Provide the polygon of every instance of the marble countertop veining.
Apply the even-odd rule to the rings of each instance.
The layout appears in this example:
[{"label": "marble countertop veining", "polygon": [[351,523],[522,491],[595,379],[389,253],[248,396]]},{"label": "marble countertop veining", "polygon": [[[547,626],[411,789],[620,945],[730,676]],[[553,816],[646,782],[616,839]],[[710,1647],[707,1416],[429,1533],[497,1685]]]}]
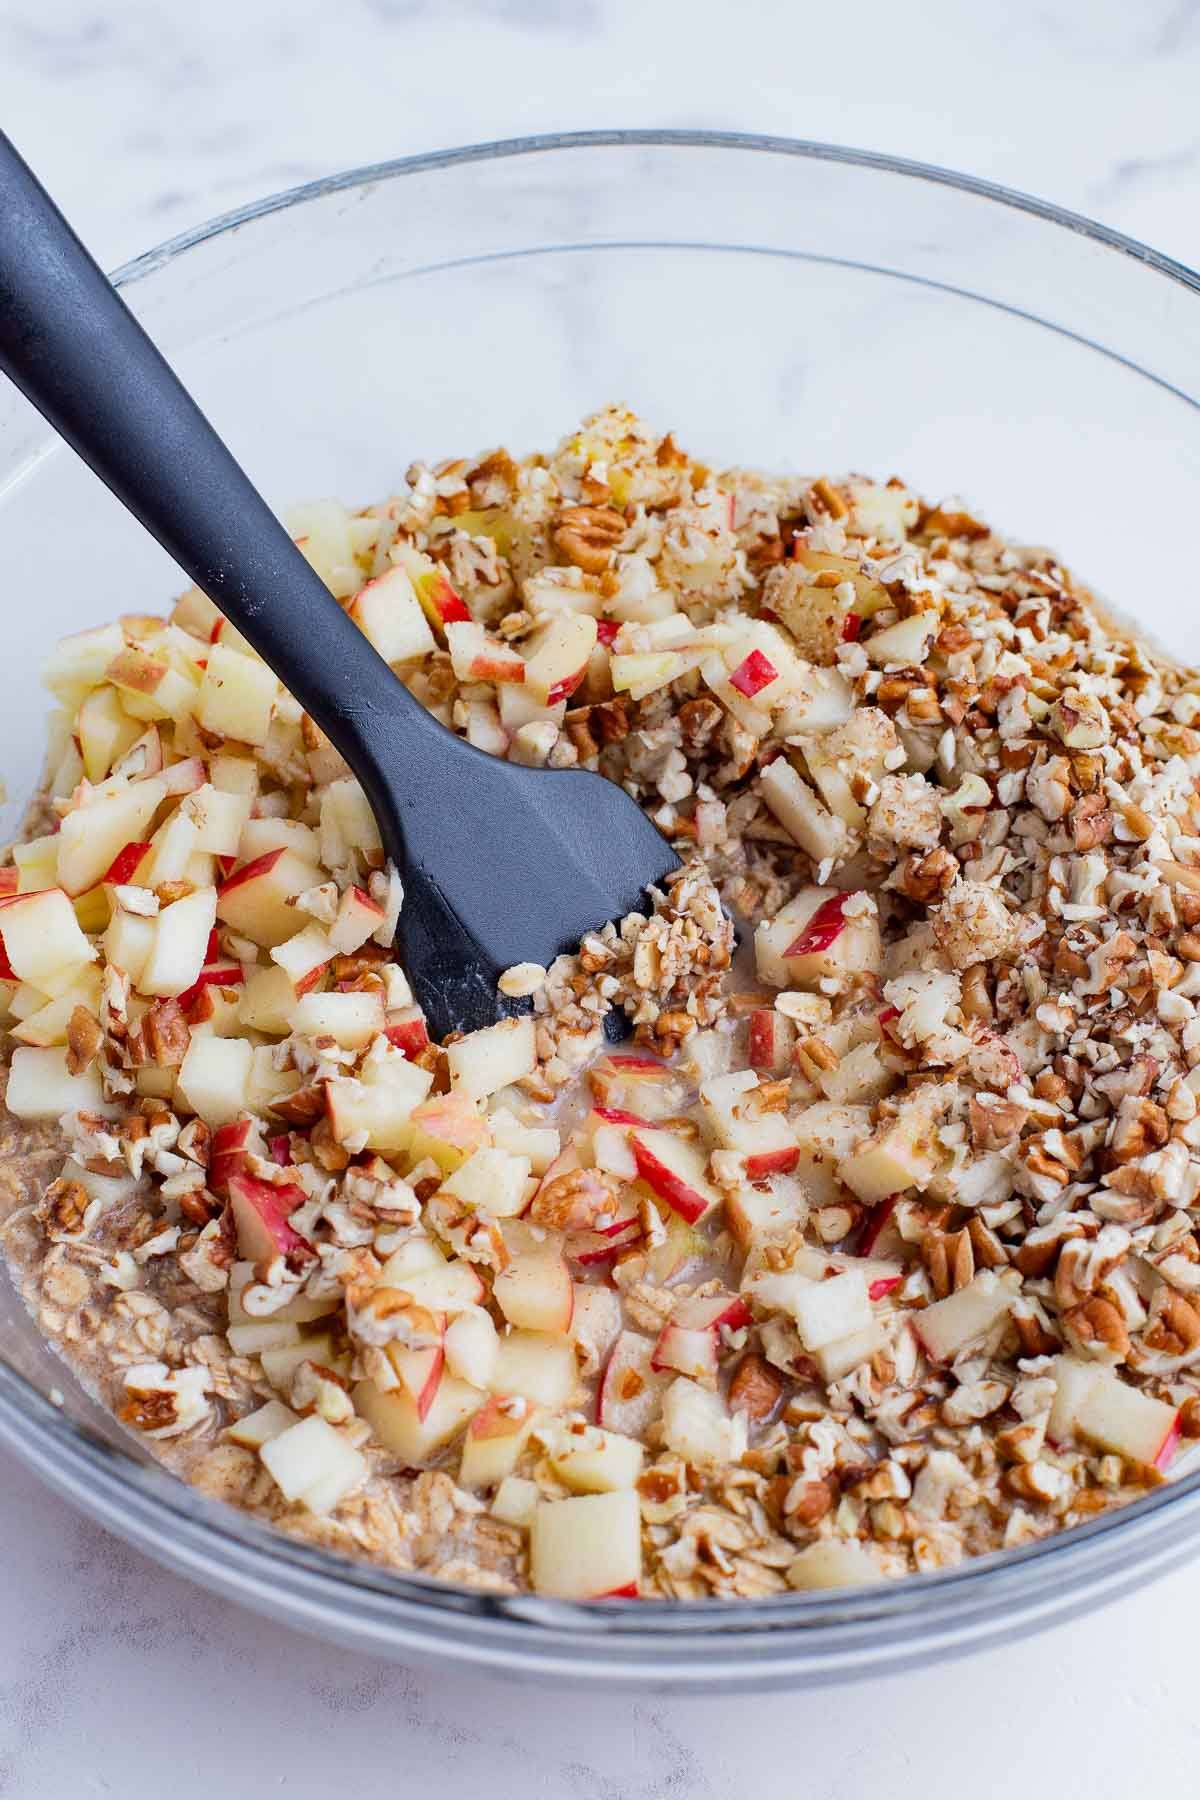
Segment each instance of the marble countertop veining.
[{"label": "marble countertop veining", "polygon": [[[210,0],[199,8],[145,0],[0,0],[0,91],[5,126],[109,266],[221,210],[336,168],[462,142],[568,127],[653,124],[757,130],[828,139],[947,164],[1063,202],[1193,263],[1200,262],[1200,0],[1011,0],[1003,9],[957,0],[861,0],[851,9],[790,0],[412,0]],[[1068,1790],[1101,1800],[1178,1787],[1200,1746],[1192,1699],[1189,1618],[1200,1604],[1200,1566],[1026,1645],[841,1693],[695,1701],[537,1693],[482,1678],[395,1668],[290,1634],[163,1572],[51,1497],[16,1460],[0,1452],[0,1535],[10,1561],[0,1620],[0,1796],[23,1800],[79,1796],[325,1795],[494,1794],[505,1800],[728,1800],[737,1794],[857,1800],[878,1791],[930,1800]]]}]

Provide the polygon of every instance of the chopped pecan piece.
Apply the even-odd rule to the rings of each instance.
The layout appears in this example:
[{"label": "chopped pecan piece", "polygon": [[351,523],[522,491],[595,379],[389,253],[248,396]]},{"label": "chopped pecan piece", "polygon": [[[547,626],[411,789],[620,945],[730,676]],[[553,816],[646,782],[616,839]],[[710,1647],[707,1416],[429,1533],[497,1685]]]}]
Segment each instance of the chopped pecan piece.
[{"label": "chopped pecan piece", "polygon": [[743,1410],[752,1422],[758,1423],[770,1417],[784,1394],[786,1386],[783,1376],[760,1355],[751,1352],[741,1359],[731,1381],[729,1393],[729,1403],[732,1410]]},{"label": "chopped pecan piece", "polygon": [[72,1075],[82,1074],[95,1058],[103,1043],[103,1032],[95,1016],[84,1005],[76,1005],[72,1011],[67,1028],[67,1068]]}]

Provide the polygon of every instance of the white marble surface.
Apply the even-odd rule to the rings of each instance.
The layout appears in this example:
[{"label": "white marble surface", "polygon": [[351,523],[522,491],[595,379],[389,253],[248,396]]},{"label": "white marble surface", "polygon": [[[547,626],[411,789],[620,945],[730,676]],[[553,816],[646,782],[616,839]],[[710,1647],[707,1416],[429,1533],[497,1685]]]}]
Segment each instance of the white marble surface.
[{"label": "white marble surface", "polygon": [[[755,129],[840,141],[946,163],[1060,200],[1193,262],[1200,261],[1200,0],[1011,0],[1003,9],[950,0],[858,0],[853,8],[774,0],[303,0],[0,0],[0,84],[4,123],[107,264],[248,198],[346,165],[454,143],[563,127],[647,124]],[[1200,1567],[1084,1622],[939,1672],[833,1695],[696,1702],[536,1694],[483,1680],[394,1669],[287,1634],[164,1574],[50,1497],[14,1460],[0,1454],[0,1540],[9,1552],[0,1622],[0,1795],[32,1800],[68,1795],[325,1794],[348,1790],[359,1800],[421,1792],[562,1800],[719,1800],[739,1794],[854,1800],[880,1790],[928,1799],[1067,1791],[1118,1800],[1135,1789],[1186,1791],[1197,1748],[1189,1619],[1200,1603]]]}]

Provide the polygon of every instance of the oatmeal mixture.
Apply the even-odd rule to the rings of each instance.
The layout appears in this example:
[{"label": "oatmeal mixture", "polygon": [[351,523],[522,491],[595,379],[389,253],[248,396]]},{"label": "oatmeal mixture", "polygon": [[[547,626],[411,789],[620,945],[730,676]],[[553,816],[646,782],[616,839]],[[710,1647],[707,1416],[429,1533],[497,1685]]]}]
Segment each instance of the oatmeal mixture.
[{"label": "oatmeal mixture", "polygon": [[[191,1482],[313,1542],[452,1581],[565,1596],[756,1596],[933,1570],[1075,1524],[1163,1482],[1182,1439],[1200,1436],[1200,676],[1172,665],[1108,621],[1050,552],[1007,544],[960,504],[925,505],[899,483],[710,470],[622,409],[606,410],[547,455],[412,466],[400,495],[356,514],[322,502],[292,524],[307,557],[422,704],[481,749],[527,764],[597,769],[634,795],[686,859],[649,916],[604,926],[548,969],[522,964],[500,986],[530,1010],[445,1045],[432,1044],[391,946],[403,898],[360,790],[326,739],[202,593],[66,640],[47,673],[58,702],[46,794],[0,880],[0,989],[10,1030],[1,1215],[8,1257],[42,1328],[129,1428]],[[633,1034],[614,1049],[601,1021],[616,1006]]]}]

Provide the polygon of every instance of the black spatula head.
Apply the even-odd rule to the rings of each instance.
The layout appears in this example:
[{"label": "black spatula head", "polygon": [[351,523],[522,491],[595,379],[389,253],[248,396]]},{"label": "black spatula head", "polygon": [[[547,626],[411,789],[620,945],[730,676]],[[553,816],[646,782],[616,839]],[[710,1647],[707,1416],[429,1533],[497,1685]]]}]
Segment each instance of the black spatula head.
[{"label": "black spatula head", "polygon": [[493,759],[437,728],[428,743],[442,765],[435,799],[426,783],[389,783],[387,801],[396,809],[395,837],[380,818],[385,835],[403,844],[404,899],[399,944],[411,984],[435,1034],[474,1030],[494,1021],[503,1007],[497,992],[497,977],[513,964],[530,961],[548,966],[558,954],[574,949],[587,932],[649,904],[645,890],[679,869],[679,858],[633,800],[615,785],[589,772],[533,770]]}]

